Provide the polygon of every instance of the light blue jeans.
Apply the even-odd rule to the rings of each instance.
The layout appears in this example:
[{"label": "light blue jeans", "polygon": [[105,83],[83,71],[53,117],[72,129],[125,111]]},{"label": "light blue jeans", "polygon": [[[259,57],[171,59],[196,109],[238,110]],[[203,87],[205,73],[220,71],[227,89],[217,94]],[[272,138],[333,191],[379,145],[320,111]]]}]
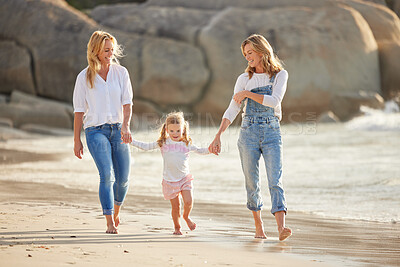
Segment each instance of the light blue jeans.
[{"label": "light blue jeans", "polygon": [[263,205],[260,188],[259,169],[259,161],[262,154],[266,168],[272,207],[270,212],[274,214],[278,211],[287,211],[287,209],[282,182],[282,145],[280,129],[280,125],[277,117],[273,116],[269,117],[243,117],[238,143],[242,167],[245,177],[245,182],[247,193],[247,208],[253,211],[259,211]]},{"label": "light blue jeans", "polygon": [[94,160],[99,172],[100,179],[99,192],[99,196],[104,215],[112,215],[114,212],[114,205],[122,205],[126,195],[129,185],[130,164],[131,160],[130,155],[130,149],[129,144],[122,144],[121,135],[121,123],[115,124],[105,124],[98,126],[89,127],[85,129],[86,140],[88,148]]}]

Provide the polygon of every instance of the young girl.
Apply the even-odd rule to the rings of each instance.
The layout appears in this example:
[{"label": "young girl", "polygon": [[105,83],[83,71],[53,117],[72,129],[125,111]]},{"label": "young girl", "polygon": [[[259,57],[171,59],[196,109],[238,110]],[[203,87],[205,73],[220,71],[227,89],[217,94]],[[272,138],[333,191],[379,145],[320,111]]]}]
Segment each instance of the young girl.
[{"label": "young girl", "polygon": [[184,208],[183,217],[191,231],[196,228],[196,224],[191,220],[189,216],[193,206],[192,193],[192,182],[193,178],[189,170],[188,162],[189,152],[193,151],[199,154],[209,154],[208,148],[199,148],[191,144],[192,140],[189,136],[189,127],[188,122],[184,120],[183,112],[174,112],[167,115],[166,121],[162,126],[160,136],[156,142],[150,143],[139,142],[133,139],[131,145],[147,151],[159,148],[161,151],[163,159],[163,175],[162,188],[165,200],[170,200],[172,209],[171,213],[173,220],[175,230],[173,234],[178,235],[182,235],[180,223],[180,203],[179,194],[181,194],[184,202]]}]

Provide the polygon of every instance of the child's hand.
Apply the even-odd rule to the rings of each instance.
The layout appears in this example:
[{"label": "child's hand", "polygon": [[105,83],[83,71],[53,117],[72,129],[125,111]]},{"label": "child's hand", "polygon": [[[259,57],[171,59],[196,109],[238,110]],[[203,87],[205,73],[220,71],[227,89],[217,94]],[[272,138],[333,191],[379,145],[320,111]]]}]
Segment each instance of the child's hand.
[{"label": "child's hand", "polygon": [[123,143],[128,144],[132,142],[132,139],[131,132],[128,126],[124,125],[122,125],[121,128],[121,138],[122,142],[120,143]]},{"label": "child's hand", "polygon": [[220,153],[221,149],[221,142],[219,137],[217,135],[211,144],[210,144],[208,149],[210,153],[212,153],[216,155],[218,155]]}]

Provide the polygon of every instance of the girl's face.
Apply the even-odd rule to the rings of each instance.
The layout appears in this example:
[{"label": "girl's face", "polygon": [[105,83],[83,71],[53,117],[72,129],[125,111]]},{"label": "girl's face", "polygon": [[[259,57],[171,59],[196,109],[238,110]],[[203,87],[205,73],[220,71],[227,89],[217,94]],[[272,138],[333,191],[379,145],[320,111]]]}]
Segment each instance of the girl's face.
[{"label": "girl's face", "polygon": [[111,41],[110,40],[106,40],[102,51],[100,51],[99,55],[98,53],[98,57],[102,65],[109,65],[111,64],[111,60],[113,55],[113,46]]},{"label": "girl's face", "polygon": [[262,54],[260,54],[254,51],[252,46],[251,44],[247,44],[244,46],[243,53],[244,51],[244,56],[248,62],[248,65],[251,67],[258,69],[261,67],[262,70],[262,63],[261,58],[262,60]]},{"label": "girl's face", "polygon": [[168,124],[167,128],[167,132],[169,136],[173,141],[177,141],[177,142],[182,140],[183,129],[183,125],[179,124]]}]

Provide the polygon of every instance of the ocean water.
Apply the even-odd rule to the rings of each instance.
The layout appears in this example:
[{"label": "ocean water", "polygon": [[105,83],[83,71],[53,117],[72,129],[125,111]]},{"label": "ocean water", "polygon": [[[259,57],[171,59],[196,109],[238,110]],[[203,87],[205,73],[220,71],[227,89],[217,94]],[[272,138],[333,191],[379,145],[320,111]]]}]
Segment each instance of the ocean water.
[{"label": "ocean water", "polygon": [[[283,151],[283,181],[289,211],[297,211],[337,218],[387,222],[400,222],[400,115],[397,105],[391,102],[384,111],[362,108],[365,114],[346,123],[330,124],[318,124],[313,121],[301,124],[282,125]],[[93,191],[98,191],[98,176],[96,167],[87,149],[85,149],[83,159],[79,160],[73,156],[73,137],[51,138],[24,140],[13,140],[0,144],[2,148],[28,151],[41,154],[54,153],[58,155],[56,160],[28,162],[1,165],[0,180],[29,181],[60,184],[72,188],[81,188]],[[222,135],[222,153],[218,156],[212,155],[198,155],[193,152],[190,156],[190,169],[195,178],[194,185],[194,199],[201,202],[242,204],[246,209],[246,195],[238,150],[236,145],[239,133],[239,127],[231,127]],[[162,157],[159,151],[146,152],[132,147],[132,157],[131,184],[128,196],[135,194],[143,195],[162,196],[161,186],[162,174]],[[205,147],[212,141],[217,130],[215,127],[191,127],[191,135],[194,144]],[[265,213],[270,211],[270,201],[265,168],[260,163],[260,174]],[[157,140],[158,134],[157,130],[133,131],[133,135],[137,140],[151,142]]]}]

